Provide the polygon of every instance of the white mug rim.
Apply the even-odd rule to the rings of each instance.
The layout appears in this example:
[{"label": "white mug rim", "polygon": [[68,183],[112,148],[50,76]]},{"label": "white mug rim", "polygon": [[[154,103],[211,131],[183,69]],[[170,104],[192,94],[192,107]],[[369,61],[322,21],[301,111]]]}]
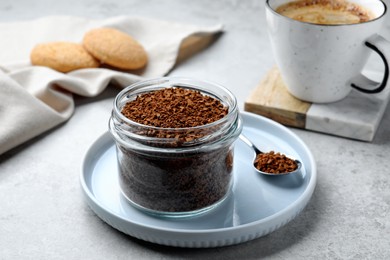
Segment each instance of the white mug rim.
[{"label": "white mug rim", "polygon": [[[325,27],[333,27],[352,26],[356,26],[369,23],[374,22],[384,17],[387,12],[387,6],[383,0],[374,0],[380,2],[381,2],[384,8],[382,14],[375,18],[364,22],[349,24],[320,24],[302,21],[296,20],[281,14],[277,13],[274,8],[271,7],[269,2],[275,0],[266,0],[266,8],[268,8],[275,15],[291,21],[293,22],[310,25],[314,26]],[[296,1],[298,0],[293,0]]]}]

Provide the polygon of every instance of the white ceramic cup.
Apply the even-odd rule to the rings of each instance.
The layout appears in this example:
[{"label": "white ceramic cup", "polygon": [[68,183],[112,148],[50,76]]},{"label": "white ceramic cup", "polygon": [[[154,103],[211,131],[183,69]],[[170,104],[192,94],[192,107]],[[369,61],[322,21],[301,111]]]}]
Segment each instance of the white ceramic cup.
[{"label": "white ceramic cup", "polygon": [[[366,93],[377,93],[382,91],[386,86],[389,74],[388,58],[390,58],[390,43],[384,38],[378,34],[385,19],[387,8],[384,2],[380,0],[348,0],[371,10],[376,18],[367,22],[355,24],[329,25],[322,25],[297,21],[277,13],[275,9],[281,5],[293,0],[266,0],[266,14],[268,29],[275,59],[283,80],[289,92],[299,99],[315,103],[326,103],[338,101],[346,97],[353,88]],[[385,69],[382,82],[375,82],[363,76],[361,72],[368,59],[371,50],[378,53],[383,60]]]}]

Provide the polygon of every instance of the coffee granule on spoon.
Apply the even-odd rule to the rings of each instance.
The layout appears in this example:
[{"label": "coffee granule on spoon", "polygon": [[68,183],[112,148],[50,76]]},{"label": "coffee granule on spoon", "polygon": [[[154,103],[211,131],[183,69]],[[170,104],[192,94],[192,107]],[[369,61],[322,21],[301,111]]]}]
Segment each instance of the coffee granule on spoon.
[{"label": "coffee granule on spoon", "polygon": [[263,172],[269,173],[278,174],[289,172],[296,170],[298,166],[296,162],[292,159],[280,153],[275,153],[274,151],[270,151],[272,152],[258,154],[256,157],[254,164],[257,169]]}]

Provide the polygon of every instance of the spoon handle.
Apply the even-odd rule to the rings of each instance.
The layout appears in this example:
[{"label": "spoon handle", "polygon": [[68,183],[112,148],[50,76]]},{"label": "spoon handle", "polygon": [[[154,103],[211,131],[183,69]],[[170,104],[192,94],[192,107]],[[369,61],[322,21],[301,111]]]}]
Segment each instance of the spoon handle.
[{"label": "spoon handle", "polygon": [[255,146],[254,145],[247,137],[242,134],[240,134],[239,138],[250,147],[254,150],[256,154],[264,153],[261,151]]}]

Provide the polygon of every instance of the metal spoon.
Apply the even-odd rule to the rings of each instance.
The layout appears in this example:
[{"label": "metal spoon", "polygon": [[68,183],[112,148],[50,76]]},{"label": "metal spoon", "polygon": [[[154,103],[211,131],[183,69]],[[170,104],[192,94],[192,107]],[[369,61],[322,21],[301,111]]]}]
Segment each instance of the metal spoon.
[{"label": "metal spoon", "polygon": [[266,175],[273,175],[271,176],[278,175],[284,175],[297,173],[297,172],[301,170],[302,164],[299,160],[288,157],[295,161],[297,165],[297,169],[293,171],[289,172],[277,173],[271,173],[265,172],[258,170],[255,166],[255,160],[258,154],[261,154],[265,152],[260,151],[249,139],[242,134],[240,134],[239,138],[250,147],[254,150],[255,154],[255,156],[253,160],[253,166],[257,172]]}]

